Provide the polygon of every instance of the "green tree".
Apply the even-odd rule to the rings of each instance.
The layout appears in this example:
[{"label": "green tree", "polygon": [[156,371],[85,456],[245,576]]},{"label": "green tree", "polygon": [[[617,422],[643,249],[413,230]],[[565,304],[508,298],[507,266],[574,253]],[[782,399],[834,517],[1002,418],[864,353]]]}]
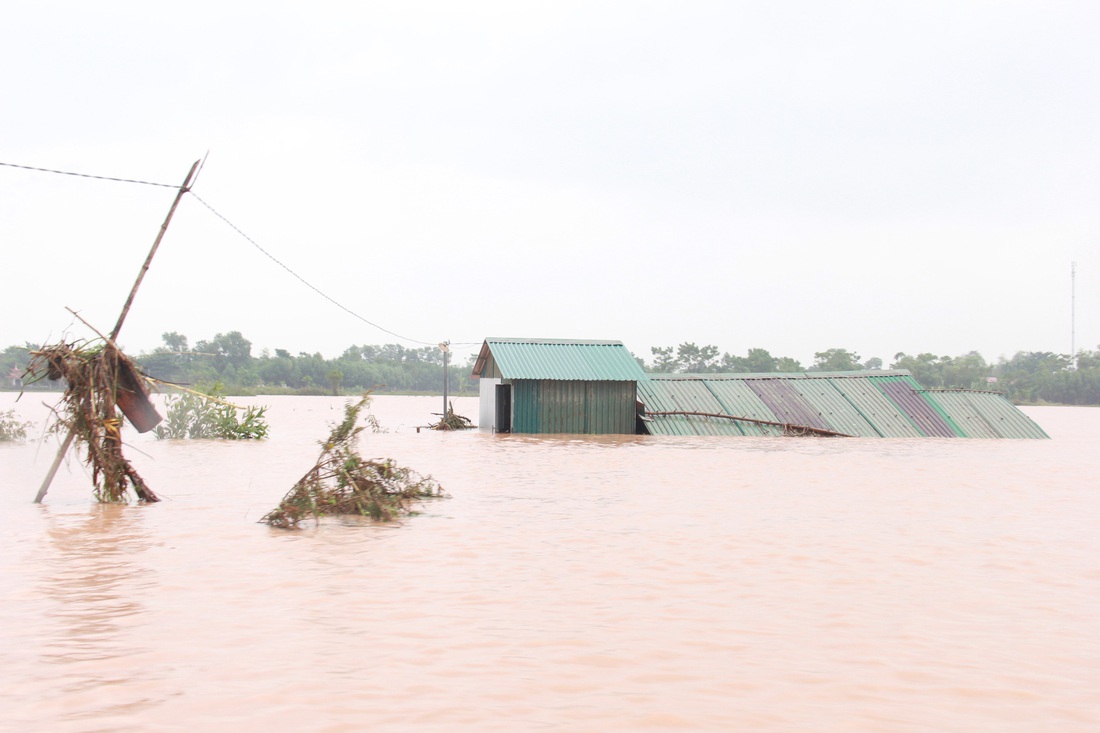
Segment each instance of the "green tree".
[{"label": "green tree", "polygon": [[930,353],[924,353],[914,356],[910,356],[900,351],[896,356],[891,368],[908,370],[916,381],[924,387],[929,388],[940,388],[945,386],[944,365],[942,358]]},{"label": "green tree", "polygon": [[816,352],[814,365],[810,367],[810,371],[857,371],[861,368],[858,354],[844,349],[834,348],[823,352]]},{"label": "green tree", "polygon": [[1020,351],[1009,360],[1001,359],[994,371],[998,379],[997,386],[1014,402],[1032,403],[1043,402],[1068,403],[1087,391],[1082,378],[1073,379],[1067,373],[1072,360],[1068,355],[1045,352],[1026,352]]},{"label": "green tree", "polygon": [[187,337],[176,332],[167,332],[162,334],[162,339],[168,352],[180,353],[189,351],[188,341]]},{"label": "green tree", "polygon": [[673,347],[670,346],[666,347],[651,347],[651,351],[654,357],[653,364],[650,370],[657,373],[670,373],[676,371],[676,359],[673,352]]},{"label": "green tree", "polygon": [[978,352],[972,351],[954,358],[945,357],[941,360],[943,363],[943,385],[948,388],[973,389],[981,389],[987,387],[987,379],[990,374],[990,366]]},{"label": "green tree", "polygon": [[24,373],[31,358],[30,352],[40,349],[39,345],[27,342],[22,346],[7,346],[0,355],[0,378],[4,387],[8,388],[19,389],[23,387],[21,375]]},{"label": "green tree", "polygon": [[684,342],[677,347],[676,370],[685,373],[705,373],[717,371],[719,352],[717,346],[709,345],[700,347],[693,343]]},{"label": "green tree", "polygon": [[240,331],[232,331],[225,334],[217,334],[212,340],[196,342],[195,351],[211,356],[214,360],[215,369],[220,370],[231,364],[235,369],[247,366],[251,360],[251,342],[244,338]]},{"label": "green tree", "polygon": [[804,371],[804,368],[800,362],[790,357],[778,357],[776,365],[776,371],[784,373],[794,373]]},{"label": "green tree", "polygon": [[748,372],[757,373],[764,373],[775,372],[777,367],[777,360],[766,349],[760,348],[750,348],[747,353],[745,359],[745,363]]},{"label": "green tree", "polygon": [[326,380],[330,387],[334,396],[338,396],[341,383],[343,382],[344,376],[343,372],[338,369],[331,369],[326,374]]}]

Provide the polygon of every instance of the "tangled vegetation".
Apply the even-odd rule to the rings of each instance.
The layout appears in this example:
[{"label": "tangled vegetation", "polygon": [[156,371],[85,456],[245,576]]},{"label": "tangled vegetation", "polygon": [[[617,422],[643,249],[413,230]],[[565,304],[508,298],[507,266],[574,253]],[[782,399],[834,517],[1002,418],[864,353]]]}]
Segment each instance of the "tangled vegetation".
[{"label": "tangled vegetation", "polygon": [[344,420],[334,426],[328,438],[321,443],[322,451],[316,463],[294,486],[276,507],[259,521],[281,528],[296,529],[304,518],[330,515],[359,515],[382,521],[413,513],[412,506],[422,500],[447,496],[440,485],[430,477],[423,477],[408,468],[398,466],[390,459],[365,460],[357,450],[358,437],[367,425],[360,424],[359,415],[370,401],[369,392],[358,401],[346,404]]},{"label": "tangled vegetation", "polygon": [[269,429],[265,416],[266,406],[239,407],[222,400],[223,390],[221,383],[215,383],[208,392],[187,391],[178,395],[169,395],[165,401],[167,412],[165,419],[155,430],[155,436],[159,439],[261,439],[266,437]]},{"label": "tangled vegetation", "polygon": [[21,421],[16,418],[14,409],[10,409],[5,412],[0,412],[0,442],[20,442],[26,440],[27,436],[27,430],[33,427],[34,423],[30,421]]},{"label": "tangled vegetation", "polygon": [[85,450],[85,463],[91,467],[96,499],[101,502],[127,502],[130,487],[141,501],[152,502],[160,501],[122,453],[122,414],[119,406],[125,406],[132,419],[142,414],[151,421],[160,419],[148,404],[143,381],[129,358],[108,341],[65,343],[48,346],[32,352],[28,371],[32,379],[64,380],[66,384],[51,432],[70,433]]},{"label": "tangled vegetation", "polygon": [[[448,408],[446,414],[441,416],[441,420],[436,423],[429,425],[429,428],[435,430],[459,430],[472,429],[474,426],[469,418],[456,414],[453,407],[453,403],[448,403]],[[440,413],[432,413],[437,415]]]}]

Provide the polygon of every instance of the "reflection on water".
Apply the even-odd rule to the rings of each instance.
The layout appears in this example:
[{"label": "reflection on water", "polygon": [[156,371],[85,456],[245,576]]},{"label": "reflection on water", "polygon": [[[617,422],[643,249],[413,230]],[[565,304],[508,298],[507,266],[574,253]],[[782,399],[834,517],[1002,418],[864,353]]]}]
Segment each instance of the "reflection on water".
[{"label": "reflection on water", "polygon": [[[129,507],[91,504],[76,513],[54,513],[48,506],[36,507],[38,536],[26,538],[38,546],[24,561],[24,580],[30,582],[21,601],[29,602],[30,617],[4,619],[11,624],[3,640],[14,647],[25,666],[15,671],[20,680],[6,709],[11,721],[21,721],[13,730],[34,730],[42,717],[79,720],[114,721],[112,730],[141,730],[141,725],[126,723],[157,701],[142,697],[138,677],[145,648],[133,632],[148,622],[144,599],[158,587],[158,578],[139,558],[150,546],[141,511]],[[43,725],[40,729],[63,730],[62,725]]]},{"label": "reflection on water", "polygon": [[[7,527],[0,535],[0,730],[87,731],[452,730],[1087,731],[1099,730],[1100,648],[1094,626],[1100,607],[1100,501],[1095,488],[1100,411],[1065,408],[1032,411],[1052,441],[759,439],[536,436],[414,432],[439,410],[438,398],[378,398],[374,411],[390,432],[363,435],[364,454],[387,456],[439,479],[454,498],[425,505],[422,514],[390,527],[347,518],[289,533],[255,523],[312,464],[329,422],[339,419],[342,399],[257,398],[271,405],[272,439],[261,443],[159,442],[132,434],[134,463],[165,502],[147,507],[98,507],[78,466],[62,474],[43,507],[29,503],[49,457],[28,446],[0,448]],[[474,400],[459,400],[458,412],[476,416]]]},{"label": "reflection on water", "polygon": [[145,590],[155,586],[154,577],[142,578],[129,556],[145,549],[147,542],[140,529],[141,512],[128,512],[121,506],[102,505],[92,507],[84,520],[72,524],[63,520],[52,525],[46,530],[54,553],[49,572],[40,582],[41,593],[52,601],[47,620],[57,628],[57,635],[43,651],[44,662],[58,664],[115,658],[128,654],[126,648],[116,648],[121,640],[119,631],[124,623],[140,622],[140,598]]}]

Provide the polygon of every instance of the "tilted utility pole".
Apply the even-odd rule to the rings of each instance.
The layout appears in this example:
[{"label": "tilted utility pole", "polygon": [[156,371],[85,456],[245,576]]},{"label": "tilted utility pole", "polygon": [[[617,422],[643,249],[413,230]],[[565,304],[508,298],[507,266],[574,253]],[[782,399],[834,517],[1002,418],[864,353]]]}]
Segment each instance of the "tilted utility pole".
[{"label": "tilted utility pole", "polygon": [[[176,196],[161,227],[124,305],[115,326],[110,335],[110,341],[116,341],[119,333],[135,297],[138,289],[163,238],[169,224],[182,198],[190,190],[202,160],[198,160],[193,163],[185,180],[179,188]],[[48,491],[49,487],[72,443],[75,435],[71,429],[67,434],[34,500],[35,503],[40,503]]]}]

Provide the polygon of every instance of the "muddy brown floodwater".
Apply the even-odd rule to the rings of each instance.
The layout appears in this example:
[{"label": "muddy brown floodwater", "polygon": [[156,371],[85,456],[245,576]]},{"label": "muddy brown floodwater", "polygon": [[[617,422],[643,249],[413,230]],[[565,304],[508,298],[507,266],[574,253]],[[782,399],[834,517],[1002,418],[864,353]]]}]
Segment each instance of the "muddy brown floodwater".
[{"label": "muddy brown floodwater", "polygon": [[[261,442],[158,441],[129,432],[127,454],[163,502],[148,506],[94,505],[88,475],[77,461],[63,468],[42,506],[31,502],[55,452],[52,444],[0,444],[3,528],[0,532],[0,730],[63,733],[103,731],[642,731],[679,730],[781,732],[1027,731],[1096,732],[1100,719],[1100,409],[1028,408],[1053,439],[1032,441],[530,436],[415,431],[442,409],[441,398],[382,397],[373,408],[388,433],[363,435],[363,455],[389,457],[438,479],[453,496],[394,526],[333,519],[290,533],[256,523],[310,466],[347,398],[269,397],[271,438]],[[27,395],[14,407],[41,426],[47,416],[39,395]],[[455,410],[477,419],[476,399],[459,398]],[[14,394],[1,394],[0,411],[13,406]]]}]

